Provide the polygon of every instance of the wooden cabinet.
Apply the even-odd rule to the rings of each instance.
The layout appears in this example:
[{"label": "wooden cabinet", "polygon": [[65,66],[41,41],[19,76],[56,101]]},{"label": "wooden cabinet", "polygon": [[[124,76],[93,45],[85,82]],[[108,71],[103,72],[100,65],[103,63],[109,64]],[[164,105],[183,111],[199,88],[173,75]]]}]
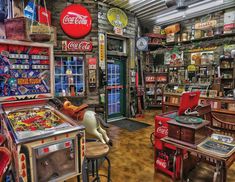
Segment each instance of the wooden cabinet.
[{"label": "wooden cabinet", "polygon": [[175,120],[172,120],[168,121],[168,137],[172,140],[177,141],[175,142],[181,143],[186,145],[195,147],[198,144],[204,139],[206,138],[208,133],[208,129],[205,127],[211,122],[205,120],[200,124],[193,124],[195,125],[189,124],[183,124],[175,121]]}]

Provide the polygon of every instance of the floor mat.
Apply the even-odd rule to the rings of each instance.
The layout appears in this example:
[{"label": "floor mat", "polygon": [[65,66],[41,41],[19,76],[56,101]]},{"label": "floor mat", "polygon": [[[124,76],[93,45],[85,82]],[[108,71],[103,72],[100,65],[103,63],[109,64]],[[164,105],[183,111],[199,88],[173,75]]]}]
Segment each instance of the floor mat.
[{"label": "floor mat", "polygon": [[144,123],[140,122],[127,119],[122,119],[124,120],[113,121],[115,122],[110,122],[111,125],[115,125],[116,126],[127,130],[133,132],[131,131],[135,131],[146,127],[151,126],[151,125]]}]

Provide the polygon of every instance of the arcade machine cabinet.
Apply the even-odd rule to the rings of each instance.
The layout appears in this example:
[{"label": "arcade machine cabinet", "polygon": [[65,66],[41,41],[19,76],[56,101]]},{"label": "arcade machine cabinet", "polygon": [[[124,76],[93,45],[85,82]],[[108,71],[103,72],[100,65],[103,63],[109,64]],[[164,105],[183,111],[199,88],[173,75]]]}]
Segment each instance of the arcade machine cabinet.
[{"label": "arcade machine cabinet", "polygon": [[[175,118],[176,116],[181,115],[185,112],[184,111],[190,108],[192,111],[198,104],[199,99],[200,95],[200,92],[192,92],[189,94],[183,94],[181,98],[181,102],[180,107],[178,111],[173,111],[159,115],[155,115],[155,132],[154,130],[155,140],[154,148],[155,154],[155,161],[154,166],[156,170],[159,170],[167,174],[173,178],[174,179],[178,179],[180,176],[181,158],[177,153],[175,145],[165,144],[160,139],[168,136],[168,132],[169,126],[168,121],[169,121]],[[187,150],[183,153],[185,154],[185,159],[187,156]]]},{"label": "arcade machine cabinet", "polygon": [[53,48],[51,45],[38,43],[29,43],[17,41],[12,41],[0,40],[0,94],[0,116],[2,127],[2,131],[7,139],[7,146],[12,154],[12,159],[13,181],[29,182],[62,181],[81,175],[81,168],[84,155],[84,127],[76,124],[75,121],[58,111],[55,105],[53,98],[54,93],[53,88],[54,77],[53,54]]}]

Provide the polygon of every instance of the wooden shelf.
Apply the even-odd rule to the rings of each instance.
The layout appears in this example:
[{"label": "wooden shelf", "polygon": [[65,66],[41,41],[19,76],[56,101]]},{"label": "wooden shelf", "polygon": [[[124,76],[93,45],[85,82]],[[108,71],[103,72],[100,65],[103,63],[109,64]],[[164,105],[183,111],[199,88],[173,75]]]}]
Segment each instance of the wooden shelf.
[{"label": "wooden shelf", "polygon": [[235,68],[222,68],[222,67],[219,69],[226,70],[233,70]]},{"label": "wooden shelf", "polygon": [[173,46],[177,44],[187,44],[195,42],[205,41],[217,39],[221,39],[222,38],[235,36],[235,33],[229,33],[231,34],[226,34],[216,35],[209,37],[205,37],[198,39],[191,40],[179,42],[166,43],[166,46]]},{"label": "wooden shelf", "polygon": [[159,108],[162,107],[162,104],[158,104],[160,105],[147,105],[147,107],[155,107]]},{"label": "wooden shelf", "polygon": [[233,78],[222,78],[222,80],[233,80]]},{"label": "wooden shelf", "polygon": [[230,111],[226,109],[212,109],[213,112],[223,113],[228,114],[235,114],[235,111]]},{"label": "wooden shelf", "polygon": [[164,102],[164,105],[174,106],[179,107],[179,104],[176,104],[168,102]]},{"label": "wooden shelf", "polygon": [[166,35],[158,34],[152,33],[148,33],[144,35],[151,38],[153,38],[166,39]]}]

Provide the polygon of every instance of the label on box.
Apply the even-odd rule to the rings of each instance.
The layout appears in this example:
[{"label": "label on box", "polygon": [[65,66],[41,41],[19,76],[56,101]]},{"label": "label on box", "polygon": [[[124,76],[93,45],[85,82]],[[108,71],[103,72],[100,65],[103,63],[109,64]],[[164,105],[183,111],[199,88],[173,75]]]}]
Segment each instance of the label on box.
[{"label": "label on box", "polygon": [[37,16],[36,12],[36,8],[35,4],[31,1],[30,0],[24,10],[24,16],[32,20],[36,20]]}]

